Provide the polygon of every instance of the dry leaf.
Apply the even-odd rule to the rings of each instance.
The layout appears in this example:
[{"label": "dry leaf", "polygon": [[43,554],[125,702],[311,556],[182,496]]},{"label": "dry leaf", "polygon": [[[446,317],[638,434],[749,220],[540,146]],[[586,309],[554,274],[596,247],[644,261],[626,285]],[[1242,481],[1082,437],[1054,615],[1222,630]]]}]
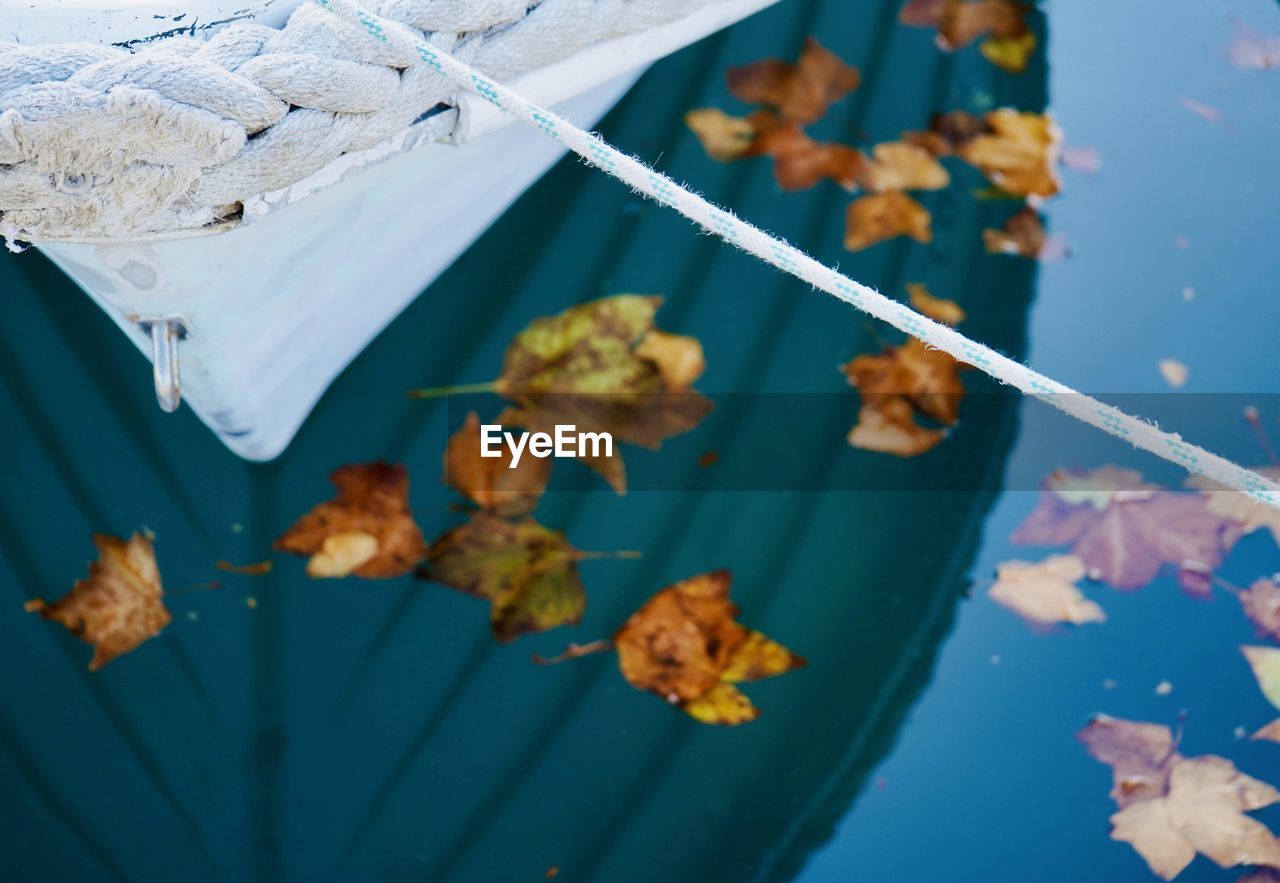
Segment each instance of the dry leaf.
[{"label": "dry leaf", "polygon": [[686,125],[693,131],[711,157],[722,162],[730,162],[749,155],[756,138],[756,128],[750,119],[735,117],[715,108],[691,110],[685,116]]},{"label": "dry leaf", "polygon": [[862,449],[895,454],[905,457],[915,456],[933,448],[947,436],[946,430],[923,426],[916,421],[920,415],[948,428],[958,421],[960,404],[965,391],[959,376],[961,364],[944,352],[931,349],[913,337],[900,347],[888,347],[881,354],[858,356],[842,367],[851,385],[859,390],[862,403],[857,423],[848,436],[849,445]]},{"label": "dry leaf", "polygon": [[1132,845],[1156,874],[1167,880],[1175,878],[1200,852],[1224,868],[1242,865],[1280,865],[1280,843],[1263,824],[1244,814],[1280,802],[1280,793],[1269,785],[1240,773],[1228,760],[1210,755],[1186,759],[1178,754],[1167,727],[1099,717],[1078,734],[1093,757],[1112,766],[1116,785],[1112,792],[1121,810],[1112,816],[1112,838]]},{"label": "dry leaf", "polygon": [[448,485],[458,490],[480,507],[504,515],[517,515],[527,513],[535,507],[543,492],[549,478],[552,464],[550,460],[529,456],[522,457],[516,468],[511,468],[512,457],[510,449],[505,444],[499,446],[499,457],[482,457],[480,421],[473,411],[467,417],[462,427],[450,437],[444,457],[445,480]]},{"label": "dry leaf", "polygon": [[1046,482],[1039,506],[1013,534],[1014,543],[1050,546],[1071,545],[1072,552],[1083,560],[1096,577],[1119,589],[1140,589],[1156,577],[1164,565],[1171,564],[1183,572],[1211,573],[1222,561],[1227,521],[1210,511],[1202,496],[1166,491],[1143,481],[1139,472],[1108,466],[1089,472],[1056,471]]},{"label": "dry leaf", "polygon": [[1280,642],[1280,585],[1270,579],[1262,578],[1255,581],[1249,588],[1239,593],[1239,599],[1246,615],[1255,626],[1260,635]]},{"label": "dry leaf", "polygon": [[[691,430],[712,410],[711,402],[688,386],[673,386],[673,380],[689,376],[698,359],[689,338],[675,338],[650,347],[648,357],[637,349],[654,330],[653,317],[663,299],[649,296],[617,295],[576,306],[560,314],[535,320],[510,343],[496,390],[513,403],[497,419],[500,424],[553,433],[557,425],[574,425],[579,432],[610,433],[615,442],[626,442],[657,450],[665,438]],[[612,455],[585,456],[583,461],[602,475],[619,494],[625,490],[624,458],[616,449]]]},{"label": "dry leaf", "polygon": [[1158,370],[1166,382],[1175,389],[1184,386],[1189,378],[1189,368],[1183,363],[1173,358],[1165,358],[1158,362]]},{"label": "dry leaf", "polygon": [[869,161],[861,151],[843,145],[815,142],[804,133],[798,124],[784,122],[768,111],[758,111],[749,118],[757,134],[750,151],[751,156],[770,156],[774,161],[774,176],[780,187],[790,191],[807,189],[828,178],[847,190],[853,191],[866,171]]},{"label": "dry leaf", "polygon": [[906,194],[896,191],[867,195],[854,200],[848,207],[846,222],[845,247],[852,251],[859,251],[886,240],[905,235],[925,244],[932,242],[931,215],[925,208]]},{"label": "dry leaf", "polygon": [[991,253],[1017,255],[1034,259],[1044,257],[1049,241],[1037,212],[1032,207],[1026,207],[1010,217],[1002,230],[984,229],[983,236],[986,250]]},{"label": "dry leaf", "polygon": [[984,120],[990,132],[973,136],[958,146],[956,152],[964,160],[976,166],[997,186],[1006,192],[1022,196],[1050,197],[1060,190],[1056,168],[1062,133],[1048,114],[1023,113],[1004,107],[986,114]]},{"label": "dry leaf", "polygon": [[[324,552],[326,540],[336,535],[366,534],[373,537],[377,544],[375,554],[352,570],[355,575],[367,579],[389,578],[409,573],[426,554],[426,546],[421,533],[413,519],[408,502],[409,480],[404,466],[375,462],[343,466],[331,474],[330,479],[339,492],[337,498],[317,505],[275,542],[275,549],[307,556],[326,555],[317,567],[322,570],[333,568],[332,552]],[[349,562],[361,546],[345,547],[340,540],[340,548]]]},{"label": "dry leaf", "polygon": [[47,605],[40,599],[29,600],[24,607],[29,612],[38,612],[43,619],[62,623],[73,635],[94,646],[94,655],[88,667],[92,671],[99,669],[118,656],[129,652],[156,635],[171,622],[171,617],[163,602],[163,590],[151,538],[135,533],[127,542],[109,535],[94,534],[92,539],[99,552],[99,560],[90,564],[88,577],[76,582],[68,593],[56,602]]},{"label": "dry leaf", "polygon": [[1233,22],[1233,36],[1227,50],[1228,61],[1236,68],[1244,70],[1263,70],[1280,67],[1280,37],[1264,35],[1243,22],[1237,20]]},{"label": "dry leaf", "polygon": [[904,25],[932,27],[938,31],[938,46],[948,51],[959,49],[986,35],[999,39],[1007,39],[1021,36],[1029,32],[1025,20],[1028,7],[1012,0],[909,0],[900,11],[899,19]]},{"label": "dry leaf", "polygon": [[224,572],[248,576],[260,576],[269,574],[275,565],[271,559],[264,560],[245,565],[236,565],[224,560],[217,561],[214,567]]},{"label": "dry leaf", "polygon": [[903,140],[924,148],[936,157],[952,155],[958,147],[975,137],[988,131],[987,124],[982,118],[965,111],[953,111],[943,114],[935,114],[931,120],[930,129],[922,132],[907,132],[903,134]]},{"label": "dry leaf", "polygon": [[872,159],[867,161],[858,179],[859,183],[868,190],[877,193],[899,190],[938,190],[946,187],[950,180],[948,172],[934,157],[930,151],[921,146],[902,141],[877,144],[873,149]]},{"label": "dry leaf", "polygon": [[702,376],[706,367],[704,352],[701,343],[694,337],[667,333],[655,329],[648,332],[634,349],[635,355],[656,365],[668,391],[679,391],[687,389]]},{"label": "dry leaf", "polygon": [[499,641],[508,642],[525,633],[545,631],[563,624],[579,623],[587,601],[577,564],[584,555],[569,544],[565,536],[528,518],[512,521],[481,512],[459,527],[448,532],[433,543],[427,557],[428,568],[419,575],[491,602],[491,628]]},{"label": "dry leaf", "polygon": [[989,593],[991,598],[1034,624],[1049,625],[1060,623],[1080,624],[1106,621],[1105,613],[1097,604],[1087,599],[1075,584],[1087,575],[1084,562],[1074,556],[1055,555],[1039,563],[1012,561],[999,564],[997,571],[997,579]]},{"label": "dry leaf", "polygon": [[733,684],[776,676],[803,665],[805,661],[774,641],[735,622],[737,607],[729,600],[730,574],[723,570],[699,575],[676,583],[655,594],[614,636],[622,675],[633,687],[655,693],[703,723],[734,725],[753,720],[759,712]]},{"label": "dry leaf", "polygon": [[994,65],[1009,73],[1022,74],[1028,69],[1030,60],[1038,45],[1035,33],[1028,29],[1020,35],[1005,37],[993,37],[986,40],[981,44],[980,50],[983,56]]},{"label": "dry leaf", "polygon": [[778,110],[784,120],[804,124],[812,123],[823,117],[830,105],[858,87],[860,79],[857,69],[846,64],[812,38],[808,38],[799,61],[795,65],[776,59],[768,59],[746,66],[731,69],[728,73],[729,92],[744,102],[768,105]]},{"label": "dry leaf", "polygon": [[[1265,697],[1276,709],[1280,709],[1280,649],[1260,646],[1245,646],[1241,648],[1252,670],[1256,680]],[[1251,738],[1280,742],[1280,718],[1256,732]]]},{"label": "dry leaf", "polygon": [[953,301],[935,297],[925,285],[917,283],[906,284],[910,305],[919,312],[937,321],[954,327],[960,324],[966,317],[966,312],[957,304]]}]

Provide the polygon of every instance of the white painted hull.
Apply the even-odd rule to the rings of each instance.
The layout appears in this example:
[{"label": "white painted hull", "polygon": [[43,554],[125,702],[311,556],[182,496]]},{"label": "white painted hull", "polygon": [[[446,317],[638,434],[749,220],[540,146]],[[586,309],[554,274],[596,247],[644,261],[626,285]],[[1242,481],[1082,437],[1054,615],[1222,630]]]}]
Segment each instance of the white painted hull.
[{"label": "white painted hull", "polygon": [[[129,243],[42,243],[39,248],[80,285],[149,356],[152,347],[138,320],[178,316],[190,333],[180,346],[182,397],[233,451],[250,460],[269,460],[284,450],[326,388],[360,351],[563,155],[559,144],[537,132],[511,125],[490,105],[464,97],[456,111],[420,123],[387,144],[342,158],[304,182],[246,203],[244,223],[212,235]],[[591,126],[620,98],[650,62],[771,4],[774,0],[721,0],[678,22],[591,48],[566,60],[525,75],[512,85],[537,100],[553,105],[579,125]],[[441,305],[443,321],[466,304]],[[447,129],[457,144],[434,140]]]}]

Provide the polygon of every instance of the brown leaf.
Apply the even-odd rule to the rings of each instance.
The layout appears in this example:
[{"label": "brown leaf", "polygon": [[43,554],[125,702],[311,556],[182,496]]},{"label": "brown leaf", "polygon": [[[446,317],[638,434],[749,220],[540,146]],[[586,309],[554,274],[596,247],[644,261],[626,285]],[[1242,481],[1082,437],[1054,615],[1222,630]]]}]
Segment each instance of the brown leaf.
[{"label": "brown leaf", "polygon": [[747,629],[734,620],[738,608],[729,600],[730,572],[721,570],[692,577],[669,586],[652,597],[614,636],[622,675],[635,688],[654,692],[703,723],[734,725],[754,719],[759,712],[733,684],[779,675],[804,664],[804,660],[762,634]]},{"label": "brown leaf", "polygon": [[929,130],[918,132],[905,132],[901,139],[921,147],[936,157],[948,156],[954,154],[956,148],[975,137],[988,131],[987,123],[981,118],[966,111],[954,111],[943,114],[935,114],[932,119]]},{"label": "brown leaf", "polygon": [[860,79],[857,69],[842,62],[839,58],[809,37],[798,63],[792,64],[776,59],[768,59],[746,66],[731,69],[728,73],[728,85],[730,93],[744,102],[768,105],[778,110],[785,120],[805,124],[812,123],[823,117],[830,105],[858,87]]},{"label": "brown leaf", "polygon": [[1041,257],[1045,250],[1048,240],[1038,213],[1032,207],[1026,207],[1009,218],[1002,230],[984,229],[983,236],[986,249],[989,253],[1017,255],[1034,259]]},{"label": "brown leaf", "polygon": [[1260,634],[1273,640],[1280,640],[1280,585],[1270,579],[1262,578],[1254,582],[1249,588],[1239,593],[1239,599],[1245,613],[1255,626]]},{"label": "brown leaf", "polygon": [[750,154],[756,138],[756,127],[750,119],[735,117],[715,108],[691,110],[685,116],[686,125],[693,131],[711,157],[722,162],[731,162]]},{"label": "brown leaf", "polygon": [[925,285],[918,283],[909,283],[906,285],[910,305],[919,312],[935,320],[954,327],[960,324],[966,317],[966,311],[953,301],[934,296]]},{"label": "brown leaf", "polygon": [[273,568],[274,562],[269,559],[244,565],[236,565],[230,562],[223,560],[216,562],[215,567],[219,570],[230,573],[248,576],[260,576],[269,574]]},{"label": "brown leaf", "polygon": [[1028,28],[1024,20],[1029,7],[1011,0],[909,0],[900,11],[899,19],[905,25],[937,28],[939,46],[948,51],[962,48],[982,36],[991,35],[997,38],[1013,38],[1027,33]]},{"label": "brown leaf", "polygon": [[869,161],[861,151],[843,145],[815,142],[804,133],[798,124],[785,122],[767,111],[758,111],[749,118],[758,135],[750,148],[750,156],[770,156],[774,161],[774,176],[780,187],[790,191],[807,189],[828,178],[847,190],[854,191],[867,168]]},{"label": "brown leaf", "polygon": [[1050,116],[1003,108],[987,113],[984,119],[990,132],[975,136],[958,146],[957,153],[962,159],[976,166],[997,186],[1007,192],[1023,196],[1050,197],[1061,189],[1056,168],[1062,135]]},{"label": "brown leaf", "polygon": [[1106,616],[1102,609],[1083,595],[1075,584],[1086,576],[1087,570],[1082,560],[1074,556],[1055,555],[1037,564],[1021,561],[1011,561],[1000,564],[997,570],[997,580],[988,593],[993,600],[1034,624],[1049,625],[1060,623],[1082,624],[1092,622],[1105,622]]},{"label": "brown leaf", "polygon": [[473,411],[467,417],[462,427],[450,437],[444,457],[445,480],[448,485],[458,490],[481,508],[505,515],[525,514],[534,508],[543,493],[549,478],[552,464],[550,460],[528,456],[523,456],[513,469],[511,451],[505,444],[499,446],[499,456],[482,457],[480,421]]},{"label": "brown leaf", "polygon": [[[558,425],[575,426],[579,432],[609,433],[614,442],[625,442],[657,449],[665,438],[691,430],[713,409],[710,401],[687,385],[676,382],[697,377],[701,346],[691,339],[673,335],[650,342],[645,353],[640,348],[654,329],[653,318],[662,298],[636,295],[618,295],[575,306],[560,314],[535,320],[509,344],[497,390],[512,403],[497,419],[499,424],[521,426],[531,431],[553,433]],[[616,449],[609,457],[602,450],[598,455],[580,457],[620,492],[625,490],[624,460]]]},{"label": "brown leaf", "polygon": [[929,347],[915,337],[899,347],[886,347],[879,355],[860,355],[842,367],[851,385],[858,389],[865,406],[883,410],[894,400],[905,400],[921,415],[947,426],[955,425],[959,417],[959,406],[966,392],[958,372],[964,367],[947,353]]},{"label": "brown leaf", "polygon": [[859,251],[886,240],[905,235],[925,244],[932,242],[931,214],[924,207],[906,194],[896,191],[867,195],[854,200],[848,207],[846,222],[845,247],[852,251]]},{"label": "brown leaf", "polygon": [[94,655],[88,667],[90,671],[98,670],[116,657],[129,652],[156,635],[171,622],[171,617],[163,602],[163,590],[151,538],[135,533],[126,541],[105,534],[94,534],[92,539],[99,552],[99,560],[90,564],[88,577],[76,582],[66,596],[49,605],[39,599],[28,601],[24,608],[29,612],[38,612],[43,619],[62,623],[73,635],[94,646]]},{"label": "brown leaf", "polygon": [[1177,753],[1173,738],[1166,727],[1099,716],[1077,734],[1091,755],[1112,767],[1115,784],[1112,793],[1121,811],[1112,816],[1112,838],[1132,845],[1156,874],[1167,880],[1173,879],[1201,852],[1223,868],[1241,865],[1280,866],[1280,843],[1264,825],[1244,814],[1280,802],[1280,793],[1271,786],[1240,773],[1228,760],[1212,755],[1186,758]]},{"label": "brown leaf", "polygon": [[633,350],[638,358],[651,362],[656,366],[667,389],[673,392],[686,390],[701,377],[706,367],[705,357],[701,343],[694,337],[667,333],[655,329],[648,332]]},{"label": "brown leaf", "polygon": [[427,558],[428,568],[419,575],[489,601],[492,631],[499,641],[508,642],[525,633],[545,631],[560,625],[579,623],[586,604],[585,590],[578,573],[578,562],[584,554],[570,545],[564,535],[527,518],[515,522],[480,511],[467,522],[443,535],[431,545]]},{"label": "brown leaf", "polygon": [[879,143],[873,149],[872,160],[866,162],[865,167],[859,177],[859,183],[869,191],[880,193],[897,190],[938,190],[946,187],[950,180],[948,172],[925,147],[903,141]]},{"label": "brown leaf", "polygon": [[[275,542],[275,549],[307,556],[323,555],[317,567],[328,573],[343,561],[349,562],[365,541],[351,538],[354,533],[373,536],[377,544],[375,555],[352,569],[354,575],[368,579],[390,578],[410,572],[427,552],[425,542],[412,516],[408,502],[409,479],[404,466],[375,462],[343,466],[331,474],[330,479],[338,490],[337,498],[317,505]],[[336,547],[325,548],[328,538],[347,534]]]}]

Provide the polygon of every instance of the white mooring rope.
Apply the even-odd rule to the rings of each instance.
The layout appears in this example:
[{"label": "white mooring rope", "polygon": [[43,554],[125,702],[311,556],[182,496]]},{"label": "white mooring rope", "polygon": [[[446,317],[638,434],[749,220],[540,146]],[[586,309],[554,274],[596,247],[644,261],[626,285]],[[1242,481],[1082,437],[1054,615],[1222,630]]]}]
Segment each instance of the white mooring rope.
[{"label": "white mooring rope", "polygon": [[636,191],[683,214],[711,234],[901,330],[1008,385],[1041,400],[1082,421],[1229,488],[1245,492],[1259,502],[1280,509],[1280,484],[1104,403],[1057,382],[829,268],[803,252],[714,205],[668,177],[550,111],[539,106],[419,38],[402,25],[369,12],[350,0],[314,0],[318,5],[355,24],[406,61],[422,63],[462,87],[477,94],[509,114],[564,144],[593,166],[626,183]]}]

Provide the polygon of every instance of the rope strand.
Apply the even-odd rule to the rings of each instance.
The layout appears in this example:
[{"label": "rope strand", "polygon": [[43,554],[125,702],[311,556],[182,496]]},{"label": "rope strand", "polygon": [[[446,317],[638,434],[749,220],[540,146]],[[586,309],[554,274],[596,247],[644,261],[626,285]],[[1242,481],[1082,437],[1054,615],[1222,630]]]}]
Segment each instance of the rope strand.
[{"label": "rope strand", "polygon": [[1280,509],[1280,484],[1133,416],[1053,380],[946,326],[933,320],[828,267],[803,252],[713,204],[643,162],[620,151],[595,134],[584,131],[553,112],[539,106],[419,38],[402,25],[369,12],[350,0],[314,0],[318,5],[356,25],[407,62],[424,64],[464,89],[474,93],[524,123],[557,140],[592,165],[629,185],[633,190],[680,213],[711,234],[905,332],[1029,396],[1045,402],[1071,416],[1178,465],[1193,474],[1205,476],[1230,489],[1245,492],[1258,502]]}]

